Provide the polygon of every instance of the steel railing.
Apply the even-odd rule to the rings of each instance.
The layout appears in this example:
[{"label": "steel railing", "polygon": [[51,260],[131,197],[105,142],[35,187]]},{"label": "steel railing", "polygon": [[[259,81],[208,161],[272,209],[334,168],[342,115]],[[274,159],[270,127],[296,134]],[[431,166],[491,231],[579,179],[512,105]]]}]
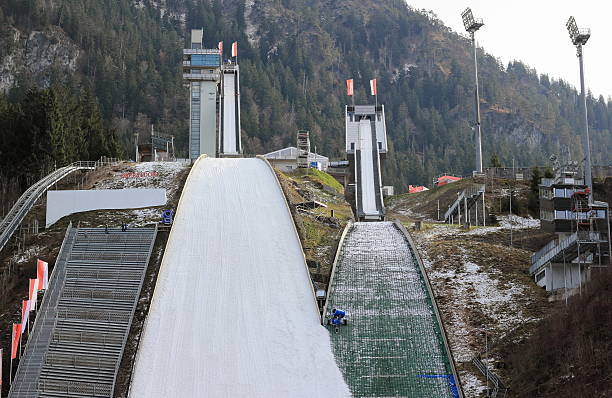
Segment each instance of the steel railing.
[{"label": "steel railing", "polygon": [[473,185],[467,188],[460,193],[458,197],[448,209],[444,214],[444,218],[445,222],[448,221],[449,217],[453,215],[457,210],[463,200],[467,197],[469,202],[468,206],[468,210],[472,206],[474,197],[478,197],[485,192],[485,184],[476,184],[478,185]]},{"label": "steel railing", "polygon": [[578,242],[583,243],[599,242],[603,241],[599,232],[583,231],[579,231],[560,241],[554,240],[550,242],[536,253],[531,256],[531,262],[532,264],[528,271],[532,274],[535,273],[539,268],[553,259],[565,250],[571,247]]},{"label": "steel railing", "polygon": [[472,362],[480,371],[492,384],[493,388],[489,395],[490,398],[495,398],[499,397],[504,398],[508,391],[508,389],[497,375],[488,369],[486,365],[476,356],[472,361]]},{"label": "steel railing", "polygon": [[20,197],[10,210],[6,216],[0,223],[0,251],[4,248],[19,226],[27,214],[44,193],[53,185],[75,171],[89,169],[93,170],[100,167],[112,164],[116,164],[118,160],[114,158],[103,158],[98,161],[79,161],[58,169],[43,178],[28,188]]}]

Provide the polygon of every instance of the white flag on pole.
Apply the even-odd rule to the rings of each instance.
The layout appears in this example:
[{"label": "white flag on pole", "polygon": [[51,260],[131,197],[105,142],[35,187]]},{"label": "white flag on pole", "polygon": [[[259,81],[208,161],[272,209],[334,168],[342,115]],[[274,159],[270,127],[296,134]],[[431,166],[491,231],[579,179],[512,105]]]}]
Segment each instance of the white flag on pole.
[{"label": "white flag on pole", "polygon": [[30,311],[32,311],[36,309],[37,300],[38,292],[38,279],[29,279],[29,299],[31,304],[30,307]]},{"label": "white flag on pole", "polygon": [[30,301],[28,300],[23,300],[22,305],[22,317],[21,330],[21,334],[23,334],[27,326],[28,319],[30,311]]}]

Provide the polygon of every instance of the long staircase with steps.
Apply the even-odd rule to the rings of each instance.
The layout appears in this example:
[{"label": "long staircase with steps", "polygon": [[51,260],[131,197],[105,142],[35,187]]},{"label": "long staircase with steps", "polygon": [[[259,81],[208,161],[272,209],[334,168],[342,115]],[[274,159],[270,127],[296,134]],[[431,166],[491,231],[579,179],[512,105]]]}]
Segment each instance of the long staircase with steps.
[{"label": "long staircase with steps", "polygon": [[9,394],[10,398],[43,397],[112,397],[117,373],[157,232],[157,227],[135,228],[124,231],[114,228],[69,228],[50,280],[49,288],[44,297]]}]

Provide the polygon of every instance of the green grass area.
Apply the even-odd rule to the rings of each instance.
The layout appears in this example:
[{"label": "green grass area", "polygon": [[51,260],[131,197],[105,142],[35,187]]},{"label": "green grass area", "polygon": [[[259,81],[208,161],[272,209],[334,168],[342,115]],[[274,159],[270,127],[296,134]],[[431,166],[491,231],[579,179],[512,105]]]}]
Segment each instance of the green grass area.
[{"label": "green grass area", "polygon": [[316,169],[311,168],[307,169],[299,169],[291,173],[290,176],[295,178],[302,179],[307,179],[313,182],[328,186],[334,189],[340,194],[344,193],[343,187],[334,177],[327,173]]}]

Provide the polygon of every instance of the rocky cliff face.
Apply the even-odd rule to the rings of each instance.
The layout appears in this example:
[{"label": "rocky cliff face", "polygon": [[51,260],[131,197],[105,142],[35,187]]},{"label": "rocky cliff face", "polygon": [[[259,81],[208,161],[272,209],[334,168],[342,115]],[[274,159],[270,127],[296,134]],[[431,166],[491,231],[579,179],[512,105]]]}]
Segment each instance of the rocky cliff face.
[{"label": "rocky cliff face", "polygon": [[3,47],[9,50],[4,53],[0,53],[0,91],[5,93],[18,83],[21,76],[25,77],[40,87],[45,88],[49,86],[56,76],[61,82],[61,76],[75,72],[79,56],[82,50],[58,27],[52,26],[43,31],[23,32],[14,27],[10,26],[6,28],[9,33],[4,35],[5,40]]}]

